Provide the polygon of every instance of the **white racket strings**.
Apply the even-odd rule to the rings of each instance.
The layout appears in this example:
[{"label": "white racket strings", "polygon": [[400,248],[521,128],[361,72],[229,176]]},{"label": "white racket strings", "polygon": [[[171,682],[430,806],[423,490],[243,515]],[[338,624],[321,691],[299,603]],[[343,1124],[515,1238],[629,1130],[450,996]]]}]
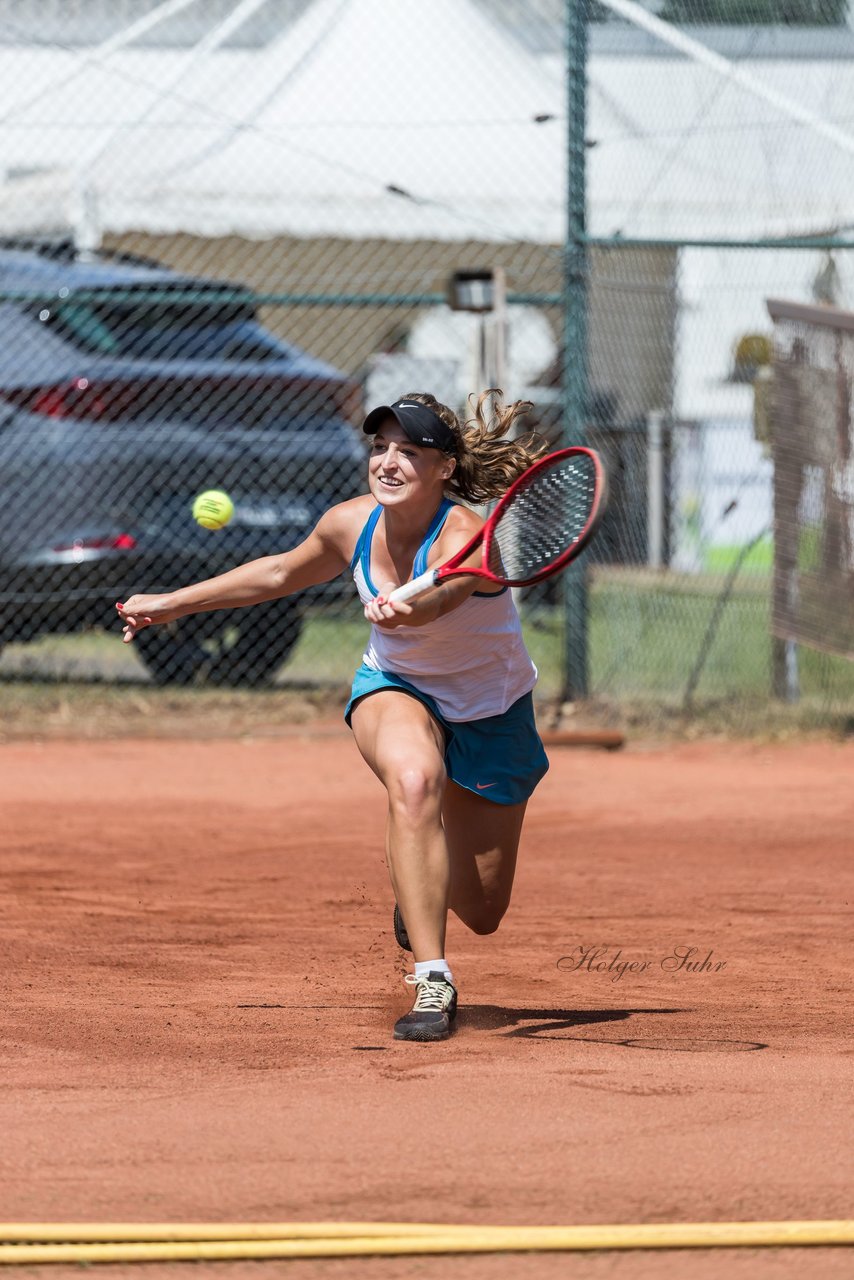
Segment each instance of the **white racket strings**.
[{"label": "white racket strings", "polygon": [[520,486],[496,523],[490,547],[490,568],[512,582],[521,583],[546,573],[579,539],[588,525],[595,499],[597,476],[593,461],[583,453],[555,461],[552,465],[536,470],[528,483]]}]

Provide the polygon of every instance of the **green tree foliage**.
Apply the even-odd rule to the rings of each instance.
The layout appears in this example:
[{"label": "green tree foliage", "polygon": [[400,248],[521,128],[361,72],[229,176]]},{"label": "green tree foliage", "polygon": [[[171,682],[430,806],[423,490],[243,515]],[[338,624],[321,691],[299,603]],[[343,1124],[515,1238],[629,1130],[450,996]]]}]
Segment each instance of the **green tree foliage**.
[{"label": "green tree foliage", "polygon": [[848,8],[848,0],[666,0],[659,17],[674,24],[697,25],[781,25],[836,26],[845,24]]}]

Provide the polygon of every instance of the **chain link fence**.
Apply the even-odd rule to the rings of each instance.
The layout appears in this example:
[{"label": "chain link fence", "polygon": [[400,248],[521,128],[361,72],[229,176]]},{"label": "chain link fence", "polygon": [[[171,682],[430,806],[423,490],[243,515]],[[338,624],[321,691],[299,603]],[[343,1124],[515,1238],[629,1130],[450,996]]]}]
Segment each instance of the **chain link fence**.
[{"label": "chain link fence", "polygon": [[[565,429],[568,376],[579,353],[565,350],[568,155],[573,143],[566,84],[585,75],[587,389],[583,409],[586,437],[606,458],[613,496],[606,525],[586,559],[588,696],[599,717],[727,712],[736,729],[758,722],[773,699],[796,697],[818,724],[853,709],[854,669],[829,649],[800,648],[798,689],[776,683],[771,608],[774,556],[774,464],[755,395],[773,358],[768,298],[854,306],[850,229],[854,221],[854,35],[838,5],[729,4],[706,0],[649,10],[622,0],[587,8],[588,59],[567,67],[568,0],[97,0],[0,2],[0,679],[68,678],[181,685],[344,687],[361,654],[366,628],[348,580],[254,610],[202,615],[120,645],[112,604],[130,593],[184,584],[298,543],[327,506],[365,490],[364,411],[408,391],[428,390],[455,407],[489,384],[534,402],[531,421],[557,443]],[[559,700],[565,687],[567,615],[559,586],[547,584],[519,601],[544,700]],[[456,272],[490,274],[498,302],[488,315],[451,309],[448,290]],[[236,514],[225,530],[203,531],[191,519],[193,498],[210,487],[229,492]]]}]

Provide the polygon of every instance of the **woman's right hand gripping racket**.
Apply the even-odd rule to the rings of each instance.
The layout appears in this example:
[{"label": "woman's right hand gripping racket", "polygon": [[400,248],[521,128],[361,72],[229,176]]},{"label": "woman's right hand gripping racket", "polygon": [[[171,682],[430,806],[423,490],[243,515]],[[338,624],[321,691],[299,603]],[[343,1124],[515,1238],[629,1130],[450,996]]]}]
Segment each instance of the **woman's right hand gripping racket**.
[{"label": "woman's right hand gripping racket", "polygon": [[[520,587],[537,583],[566,567],[588,544],[600,525],[605,509],[608,485],[599,455],[586,447],[561,449],[535,462],[511,485],[477,535],[444,564],[423,574],[391,591],[389,601],[406,601],[455,576],[471,575],[501,586]],[[480,545],[480,565],[463,567]]]}]

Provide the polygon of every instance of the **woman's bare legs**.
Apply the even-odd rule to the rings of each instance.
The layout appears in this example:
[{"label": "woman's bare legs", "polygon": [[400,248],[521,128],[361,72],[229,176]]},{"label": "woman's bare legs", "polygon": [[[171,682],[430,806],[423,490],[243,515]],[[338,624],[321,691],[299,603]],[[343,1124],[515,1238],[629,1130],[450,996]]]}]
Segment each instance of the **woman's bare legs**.
[{"label": "woman's bare legs", "polygon": [[496,804],[445,779],[443,731],[424,705],[412,696],[393,690],[384,690],[361,699],[352,712],[351,723],[361,754],[387,790],[389,808],[386,843],[387,860],[394,893],[409,935],[415,960],[443,958],[448,905],[473,932],[487,934],[496,931],[510,902],[518,848],[527,802],[511,805]]},{"label": "woman's bare legs", "polygon": [[392,885],[410,940],[416,962],[444,958],[445,934],[451,873],[449,853],[443,826],[442,807],[446,792],[443,731],[422,702],[406,693],[386,689],[362,698],[351,714],[351,724],[360,752],[388,792],[387,858]]},{"label": "woman's bare legs", "polygon": [[517,853],[527,801],[512,805],[499,805],[449,781],[446,788],[443,810],[445,834],[450,857],[450,882],[449,905],[462,922],[475,933],[488,934],[497,929],[510,901],[515,872]]}]

